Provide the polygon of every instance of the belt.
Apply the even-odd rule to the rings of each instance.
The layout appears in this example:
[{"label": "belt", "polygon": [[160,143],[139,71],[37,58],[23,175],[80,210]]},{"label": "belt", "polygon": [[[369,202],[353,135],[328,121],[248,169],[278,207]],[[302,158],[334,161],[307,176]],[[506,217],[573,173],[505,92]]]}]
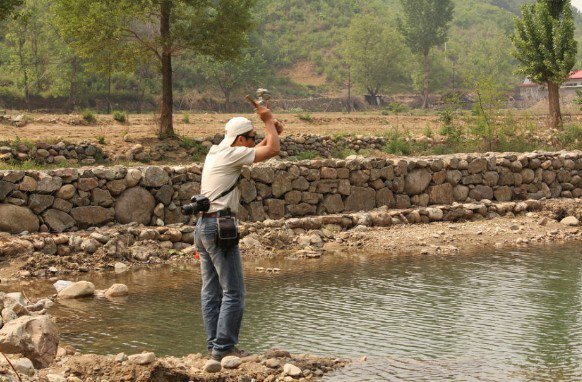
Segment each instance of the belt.
[{"label": "belt", "polygon": [[213,213],[204,212],[200,213],[201,217],[206,218],[214,218],[228,216],[236,216],[230,212],[229,212],[222,210],[221,211],[211,212]]}]

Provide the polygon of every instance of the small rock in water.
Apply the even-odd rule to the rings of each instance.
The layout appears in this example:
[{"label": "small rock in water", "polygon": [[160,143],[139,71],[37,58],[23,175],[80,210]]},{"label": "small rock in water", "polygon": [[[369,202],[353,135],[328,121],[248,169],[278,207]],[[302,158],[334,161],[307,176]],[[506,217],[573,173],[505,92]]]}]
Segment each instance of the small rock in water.
[{"label": "small rock in water", "polygon": [[571,226],[577,226],[579,225],[579,221],[576,217],[572,216],[569,216],[565,218],[559,223],[566,225]]},{"label": "small rock in water", "polygon": [[215,373],[220,372],[222,368],[221,363],[215,360],[211,359],[205,363],[203,370],[208,373]]},{"label": "small rock in water", "polygon": [[120,262],[118,262],[114,264],[114,269],[116,273],[120,273],[125,272],[128,268],[129,267],[125,264]]},{"label": "small rock in water", "polygon": [[59,298],[70,299],[78,298],[82,297],[93,296],[95,292],[95,287],[93,283],[86,281],[79,281],[75,283],[73,283],[60,291],[59,290],[58,296]]},{"label": "small rock in water", "polygon": [[242,362],[240,358],[235,356],[226,356],[228,357],[224,357],[221,361],[221,366],[227,369],[234,369],[238,368],[241,364]]},{"label": "small rock in water", "polygon": [[124,284],[114,284],[106,291],[105,292],[105,297],[111,298],[114,297],[118,297],[127,296],[128,294],[128,287]]},{"label": "small rock in water", "polygon": [[293,377],[299,377],[303,374],[302,373],[301,369],[296,366],[292,364],[285,364],[283,368],[284,372],[285,375]]},{"label": "small rock in water", "polygon": [[59,292],[73,283],[72,281],[61,280],[57,280],[53,285],[57,292]]}]

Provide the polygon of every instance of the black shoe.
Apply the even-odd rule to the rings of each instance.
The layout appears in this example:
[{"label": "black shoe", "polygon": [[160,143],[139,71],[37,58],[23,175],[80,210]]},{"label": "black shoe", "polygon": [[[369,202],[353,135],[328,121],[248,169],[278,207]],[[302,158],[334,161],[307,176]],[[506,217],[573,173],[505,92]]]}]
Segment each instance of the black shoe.
[{"label": "black shoe", "polygon": [[213,351],[212,354],[211,358],[215,360],[220,362],[224,357],[231,356],[235,356],[240,358],[245,357],[250,355],[251,354],[242,349],[236,348],[238,347],[233,347],[233,348],[223,351],[219,352]]}]

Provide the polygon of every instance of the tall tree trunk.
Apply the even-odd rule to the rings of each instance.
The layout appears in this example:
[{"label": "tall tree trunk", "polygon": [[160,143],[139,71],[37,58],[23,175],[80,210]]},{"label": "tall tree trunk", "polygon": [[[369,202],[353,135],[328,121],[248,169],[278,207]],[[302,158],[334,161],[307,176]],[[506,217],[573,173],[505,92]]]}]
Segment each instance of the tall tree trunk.
[{"label": "tall tree trunk", "polygon": [[33,50],[34,59],[35,71],[36,82],[35,83],[36,90],[36,94],[40,94],[41,90],[41,78],[40,69],[39,64],[40,66],[40,60],[38,50],[39,50],[38,45],[38,37],[36,33],[34,33],[32,38]]},{"label": "tall tree trunk", "polygon": [[141,105],[140,92],[140,88],[141,78],[138,76],[136,83],[136,93],[137,109],[137,113],[140,114],[141,114]]},{"label": "tall tree trunk", "polygon": [[172,71],[172,56],[171,47],[170,24],[171,0],[163,0],[161,3],[161,11],[160,30],[162,41],[161,67],[162,75],[162,100],[160,120],[159,135],[160,138],[167,138],[175,136],[172,119],[173,113]]},{"label": "tall tree trunk", "polygon": [[422,108],[424,109],[428,108],[429,94],[429,82],[430,70],[429,55],[429,51],[425,51],[423,54],[424,62],[424,67],[423,90],[423,101]]},{"label": "tall tree trunk", "polygon": [[67,112],[72,112],[75,108],[76,104],[77,86],[77,76],[78,68],[77,61],[76,57],[73,57],[70,63],[71,65],[71,74],[69,91],[69,95],[67,103]]},{"label": "tall tree trunk", "polygon": [[111,112],[112,107],[111,106],[111,85],[112,73],[111,62],[108,71],[108,88],[107,107],[107,113],[110,114]]},{"label": "tall tree trunk", "polygon": [[377,96],[378,92],[375,88],[369,87],[367,87],[367,90],[370,96],[370,97],[368,101],[369,104],[375,106],[379,106],[377,100]]},{"label": "tall tree trunk", "polygon": [[352,108],[351,91],[351,66],[348,66],[348,95],[347,110],[348,114],[351,113]]},{"label": "tall tree trunk", "polygon": [[555,129],[560,129],[562,126],[562,119],[560,106],[559,89],[559,84],[547,82],[549,98],[549,127]]},{"label": "tall tree trunk", "polygon": [[18,41],[18,52],[20,68],[21,68],[23,76],[23,81],[25,100],[27,111],[31,112],[30,97],[29,81],[28,74],[24,54],[24,48],[25,40],[21,37]]},{"label": "tall tree trunk", "polygon": [[227,114],[230,110],[230,93],[231,93],[230,89],[224,89],[225,103],[225,111]]}]

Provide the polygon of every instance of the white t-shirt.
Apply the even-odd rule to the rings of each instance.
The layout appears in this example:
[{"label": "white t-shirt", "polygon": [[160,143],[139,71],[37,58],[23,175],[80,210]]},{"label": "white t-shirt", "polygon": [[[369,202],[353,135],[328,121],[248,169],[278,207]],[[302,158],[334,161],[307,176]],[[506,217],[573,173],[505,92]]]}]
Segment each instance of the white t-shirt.
[{"label": "white t-shirt", "polygon": [[[211,201],[223,192],[231,187],[237,180],[241,173],[243,166],[253,164],[255,157],[255,150],[247,147],[231,147],[221,148],[215,145],[210,148],[205,161],[202,174],[201,187],[201,193],[210,199]],[[212,202],[208,212],[214,212],[225,209],[229,207],[233,213],[238,213],[240,194],[237,187],[232,192]]]}]

